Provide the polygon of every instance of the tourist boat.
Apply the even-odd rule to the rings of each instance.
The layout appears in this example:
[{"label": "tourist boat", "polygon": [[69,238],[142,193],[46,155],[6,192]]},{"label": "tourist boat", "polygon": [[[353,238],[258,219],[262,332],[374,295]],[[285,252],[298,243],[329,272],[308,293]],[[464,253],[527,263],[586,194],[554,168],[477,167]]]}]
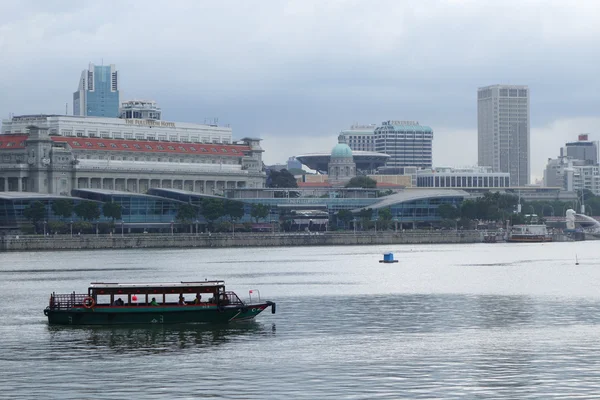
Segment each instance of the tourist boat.
[{"label": "tourist boat", "polygon": [[[206,323],[223,323],[253,319],[269,306],[274,315],[277,305],[270,301],[261,301],[259,290],[249,290],[249,302],[242,301],[234,292],[225,290],[224,281],[201,281],[199,282],[157,283],[91,283],[86,294],[78,294],[74,292],[69,294],[51,294],[49,304],[44,311],[50,324],[77,325],[108,325],[153,324]],[[256,301],[252,300],[254,294]]]},{"label": "tourist boat", "polygon": [[526,225],[516,225],[512,226],[510,230],[508,235],[507,242],[551,242],[552,238],[547,231],[546,225],[538,225],[528,224]]}]

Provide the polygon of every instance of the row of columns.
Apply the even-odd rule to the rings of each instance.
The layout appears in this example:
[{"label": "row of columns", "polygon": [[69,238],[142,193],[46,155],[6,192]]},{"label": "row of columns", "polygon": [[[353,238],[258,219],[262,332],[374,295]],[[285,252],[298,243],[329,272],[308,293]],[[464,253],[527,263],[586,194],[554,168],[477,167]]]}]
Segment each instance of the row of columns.
[{"label": "row of columns", "polygon": [[123,191],[127,191],[139,193],[144,192],[150,188],[171,188],[185,190],[193,192],[212,194],[216,191],[227,189],[241,188],[246,186],[246,181],[202,180],[161,179],[117,178],[102,178],[85,177],[78,178],[75,185],[77,189],[88,188],[106,189]]},{"label": "row of columns", "polygon": [[[1,191],[7,192],[10,191],[15,191],[22,192],[26,185],[24,181],[27,178],[17,177],[5,177],[0,179],[4,182],[0,182],[0,187]],[[14,184],[10,185],[10,183],[11,182]]]}]

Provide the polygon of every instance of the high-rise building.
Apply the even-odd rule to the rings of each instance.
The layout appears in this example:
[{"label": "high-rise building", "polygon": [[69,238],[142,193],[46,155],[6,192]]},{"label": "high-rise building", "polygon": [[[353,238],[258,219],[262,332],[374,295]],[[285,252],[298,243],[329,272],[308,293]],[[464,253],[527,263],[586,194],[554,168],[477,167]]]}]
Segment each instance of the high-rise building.
[{"label": "high-rise building", "polygon": [[583,161],[586,165],[593,165],[598,164],[598,146],[597,142],[588,140],[588,134],[580,134],[578,137],[578,141],[574,142],[567,142],[565,148],[566,156],[570,158],[579,160]]},{"label": "high-rise building", "polygon": [[391,168],[406,167],[410,166],[420,168],[432,168],[432,150],[433,130],[427,126],[421,126],[417,121],[384,121],[381,125],[374,130],[374,151],[387,154],[391,157],[386,163],[386,168]]},{"label": "high-rise building", "polygon": [[82,71],[77,92],[73,92],[73,115],[80,116],[85,116],[108,117],[115,118],[119,116],[119,89],[118,72],[115,68],[114,64],[107,66],[96,66],[90,62],[89,69]]},{"label": "high-rise building", "polygon": [[350,127],[350,129],[344,130],[339,133],[344,136],[347,144],[353,151],[374,151],[374,131],[376,127],[376,124],[367,125],[363,125],[355,124]]},{"label": "high-rise building", "polygon": [[493,172],[509,172],[511,185],[522,186],[528,184],[530,179],[530,94],[527,86],[515,85],[494,85],[478,88],[478,166],[492,167]]},{"label": "high-rise building", "polygon": [[560,187],[570,191],[577,191],[585,189],[592,191],[596,195],[600,195],[600,167],[598,163],[598,149],[597,142],[589,141],[587,134],[580,134],[577,142],[570,142],[566,143],[565,147],[560,149],[560,154],[558,158],[554,159],[549,159],[544,174],[544,185],[550,187]]}]

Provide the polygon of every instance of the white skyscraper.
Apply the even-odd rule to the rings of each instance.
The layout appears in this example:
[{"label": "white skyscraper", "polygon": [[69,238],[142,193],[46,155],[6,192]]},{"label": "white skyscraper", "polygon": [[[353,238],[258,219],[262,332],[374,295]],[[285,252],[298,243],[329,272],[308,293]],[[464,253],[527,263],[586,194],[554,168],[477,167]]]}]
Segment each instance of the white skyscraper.
[{"label": "white skyscraper", "polygon": [[511,185],[520,186],[528,184],[530,179],[530,133],[529,90],[527,86],[515,85],[494,85],[478,89],[478,165],[492,167],[493,172],[509,172]]}]

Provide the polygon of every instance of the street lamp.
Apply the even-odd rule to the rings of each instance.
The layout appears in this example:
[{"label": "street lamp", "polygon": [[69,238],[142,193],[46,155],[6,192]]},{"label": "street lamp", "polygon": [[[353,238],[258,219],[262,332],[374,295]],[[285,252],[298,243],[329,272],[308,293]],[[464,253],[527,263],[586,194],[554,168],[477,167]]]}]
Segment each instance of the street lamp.
[{"label": "street lamp", "polygon": [[73,220],[71,220],[70,223],[70,229],[71,237],[73,237]]},{"label": "street lamp", "polygon": [[124,221],[122,218],[121,223],[121,235],[123,238],[124,234]]},{"label": "street lamp", "polygon": [[554,214],[554,209],[552,205],[548,204],[543,204],[542,209],[542,215],[545,216],[544,210],[545,208],[545,206],[549,206],[551,209],[551,215],[553,218]]},{"label": "street lamp", "polygon": [[566,216],[566,210],[569,205],[568,203],[565,203],[563,207],[563,211],[561,216],[563,217]]},{"label": "street lamp", "polygon": [[196,236],[198,236],[198,222],[199,222],[196,218],[195,222]]},{"label": "street lamp", "polygon": [[171,234],[173,237],[174,233],[174,222],[172,219],[171,224]]},{"label": "street lamp", "polygon": [[47,222],[48,221],[44,220],[43,225],[43,230],[44,228],[43,233],[45,237],[46,235],[46,226]]}]

